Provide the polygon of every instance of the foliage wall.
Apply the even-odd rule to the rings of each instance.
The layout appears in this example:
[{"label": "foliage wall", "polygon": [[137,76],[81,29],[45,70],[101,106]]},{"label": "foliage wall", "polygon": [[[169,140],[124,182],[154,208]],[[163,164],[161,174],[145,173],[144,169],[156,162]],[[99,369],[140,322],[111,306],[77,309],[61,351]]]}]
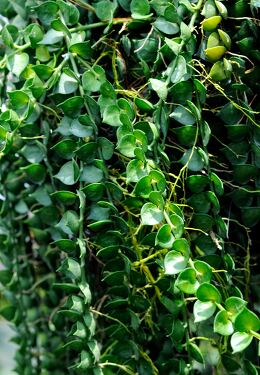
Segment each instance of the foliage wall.
[{"label": "foliage wall", "polygon": [[98,1],[72,0],[1,0],[0,7],[0,213],[0,259],[5,269],[0,271],[1,293],[1,314],[13,324],[18,350],[15,357],[17,375],[132,374],[148,375],[157,374],[257,374],[259,369],[257,355],[260,323],[256,313],[259,308],[259,279],[257,275],[257,227],[260,217],[260,182],[259,75],[259,0],[193,0],[102,0]]}]

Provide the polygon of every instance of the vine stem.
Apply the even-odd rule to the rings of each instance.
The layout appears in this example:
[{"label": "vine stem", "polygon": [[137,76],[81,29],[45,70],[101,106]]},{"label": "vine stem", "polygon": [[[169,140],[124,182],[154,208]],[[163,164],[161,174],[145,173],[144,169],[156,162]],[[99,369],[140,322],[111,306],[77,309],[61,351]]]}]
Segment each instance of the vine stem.
[{"label": "vine stem", "polygon": [[260,334],[252,330],[250,330],[250,332],[253,336],[259,340],[260,340]]}]

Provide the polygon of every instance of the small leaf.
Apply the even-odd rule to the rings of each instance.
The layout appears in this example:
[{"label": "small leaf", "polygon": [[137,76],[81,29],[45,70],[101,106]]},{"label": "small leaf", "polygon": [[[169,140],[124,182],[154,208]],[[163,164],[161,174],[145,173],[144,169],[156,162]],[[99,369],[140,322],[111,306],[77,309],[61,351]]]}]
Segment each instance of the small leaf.
[{"label": "small leaf", "polygon": [[237,316],[234,323],[235,328],[237,331],[244,332],[256,331],[257,332],[260,328],[260,320],[257,315],[245,307]]},{"label": "small leaf", "polygon": [[164,224],[159,230],[157,233],[155,243],[163,248],[171,248],[174,241],[174,237],[171,231],[171,226],[168,224]]},{"label": "small leaf", "polygon": [[204,358],[198,346],[195,344],[191,342],[188,343],[189,347],[190,353],[193,359],[194,359],[198,362],[204,364]]},{"label": "small leaf", "polygon": [[221,21],[222,20],[221,16],[212,16],[212,17],[204,19],[201,23],[202,26],[205,31],[211,31],[215,30]]},{"label": "small leaf", "polygon": [[59,272],[62,272],[67,276],[73,279],[80,279],[81,275],[81,269],[79,263],[72,258],[67,257],[58,269]]},{"label": "small leaf", "polygon": [[196,119],[190,110],[190,109],[187,108],[183,106],[177,106],[173,112],[170,115],[171,118],[174,118],[174,120],[184,125],[193,125],[196,121]]},{"label": "small leaf", "polygon": [[82,97],[78,96],[73,96],[75,97],[72,97],[59,104],[58,107],[61,108],[66,116],[73,118],[77,117],[79,115],[80,111],[84,104],[84,100]]},{"label": "small leaf", "polygon": [[74,211],[66,211],[62,217],[62,218],[58,224],[56,226],[62,230],[65,233],[69,235],[76,235],[79,229],[79,218],[76,212]]},{"label": "small leaf", "polygon": [[150,6],[148,0],[132,0],[130,6],[130,8],[132,15],[133,18],[140,19],[144,18],[149,14],[150,10]]},{"label": "small leaf", "polygon": [[25,69],[29,63],[29,55],[26,53],[16,53],[13,58],[10,62],[11,68],[11,70],[17,77],[21,77],[20,76]]},{"label": "small leaf", "polygon": [[233,350],[233,354],[239,352],[240,352],[247,348],[250,344],[253,338],[253,336],[248,334],[249,333],[241,332],[237,332],[233,334],[231,338],[231,346]]},{"label": "small leaf", "polygon": [[183,292],[189,294],[194,294],[200,285],[196,277],[196,273],[194,269],[190,268],[188,268],[180,272],[175,283],[175,286]]},{"label": "small leaf", "polygon": [[231,335],[234,331],[234,329],[232,323],[229,319],[229,316],[227,311],[223,310],[218,312],[214,320],[214,332],[219,333],[219,334],[224,336]]},{"label": "small leaf", "polygon": [[141,211],[142,226],[143,225],[155,225],[160,223],[163,219],[163,214],[162,210],[152,203],[145,203],[142,208]]},{"label": "small leaf", "polygon": [[169,275],[172,275],[177,274],[185,269],[187,265],[188,261],[188,259],[180,253],[176,251],[171,251],[167,253],[165,257],[164,262],[165,273]]},{"label": "small leaf", "polygon": [[211,284],[208,283],[204,283],[199,286],[199,287],[196,294],[198,299],[203,302],[207,302],[210,301],[218,303],[221,303],[222,298],[217,288]]},{"label": "small leaf", "polygon": [[77,164],[74,160],[68,162],[63,165],[58,173],[54,177],[58,179],[63,183],[66,185],[73,185],[78,181],[80,172]]},{"label": "small leaf", "polygon": [[166,82],[157,79],[153,79],[151,78],[150,80],[151,86],[154,91],[156,91],[157,95],[163,100],[166,100],[168,92],[167,86]]},{"label": "small leaf", "polygon": [[211,317],[214,313],[216,309],[216,305],[212,302],[211,301],[207,302],[202,302],[198,300],[194,303],[193,311],[195,319],[195,323],[206,320],[207,319]]}]

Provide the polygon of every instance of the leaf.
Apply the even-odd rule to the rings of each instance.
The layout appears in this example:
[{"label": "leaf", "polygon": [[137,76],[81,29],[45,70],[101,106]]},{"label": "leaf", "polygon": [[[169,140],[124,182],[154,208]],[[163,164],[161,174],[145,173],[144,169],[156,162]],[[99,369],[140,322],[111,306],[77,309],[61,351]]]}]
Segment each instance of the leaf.
[{"label": "leaf", "polygon": [[226,336],[231,335],[234,331],[233,325],[229,318],[228,312],[224,310],[218,312],[214,320],[214,332],[218,333],[221,335]]},{"label": "leaf", "polygon": [[132,15],[133,18],[138,19],[146,18],[147,14],[148,16],[150,11],[150,6],[148,0],[132,0],[130,6],[130,8]]},{"label": "leaf", "polygon": [[135,159],[132,159],[128,164],[126,169],[127,183],[133,182],[137,182],[143,177],[147,175],[147,170],[146,166],[143,161]]},{"label": "leaf", "polygon": [[179,27],[177,23],[169,22],[169,21],[165,19],[166,18],[161,16],[157,18],[154,24],[155,27],[162,32],[168,35],[170,35],[177,34],[179,30]]},{"label": "leaf", "polygon": [[204,358],[198,346],[195,344],[191,342],[188,343],[189,347],[190,353],[193,359],[194,359],[198,362],[204,364]]},{"label": "leaf", "polygon": [[89,183],[97,183],[103,180],[103,171],[99,168],[93,165],[88,165],[84,167],[80,178],[80,181],[83,181]]},{"label": "leaf", "polygon": [[54,30],[62,32],[70,38],[71,38],[71,35],[69,30],[65,24],[58,18],[56,19],[51,22],[51,26]]},{"label": "leaf", "polygon": [[196,295],[199,300],[203,302],[207,302],[210,301],[214,303],[221,303],[222,298],[217,288],[211,284],[207,283],[204,283],[200,285],[197,291]]},{"label": "leaf", "polygon": [[[74,43],[69,47],[69,51],[76,54],[81,57],[85,59],[90,59],[92,55],[92,51],[90,43],[90,41],[86,41],[82,42]],[[83,74],[84,76],[84,73]]]},{"label": "leaf", "polygon": [[260,320],[257,315],[245,307],[244,308],[237,316],[234,322],[234,326],[237,331],[242,332],[250,332],[251,330],[257,332],[260,328]]},{"label": "leaf", "polygon": [[195,294],[199,286],[199,283],[196,277],[196,273],[195,270],[191,268],[188,268],[180,272],[175,283],[175,286],[183,292],[189,294]]},{"label": "leaf", "polygon": [[240,352],[247,348],[250,344],[253,338],[253,336],[248,334],[249,333],[241,332],[237,332],[233,334],[231,338],[231,346],[233,350],[233,354]]},{"label": "leaf", "polygon": [[154,91],[156,91],[157,95],[163,100],[166,100],[168,92],[167,85],[167,83],[163,81],[157,79],[153,79],[151,78],[150,80],[151,86]]},{"label": "leaf", "polygon": [[[60,32],[53,29],[49,29],[39,44],[44,45],[49,45],[56,44],[62,41],[64,37],[64,36],[63,32]],[[41,60],[42,62],[47,61],[49,60],[50,56],[46,49],[41,48],[39,52],[39,53],[41,56]],[[47,57],[48,55],[48,59]]]},{"label": "leaf", "polygon": [[216,15],[218,16],[213,16],[209,18],[204,19],[201,23],[202,26],[205,31],[212,31],[216,29],[218,25],[221,21],[222,20],[221,16],[220,16]]},{"label": "leaf", "polygon": [[164,265],[165,273],[169,275],[172,275],[177,274],[185,269],[187,265],[188,261],[188,259],[180,253],[176,251],[171,251],[167,253],[164,260]]},{"label": "leaf", "polygon": [[160,223],[163,219],[163,214],[162,210],[152,203],[145,203],[142,208],[141,211],[141,215],[142,225],[155,225]]},{"label": "leaf", "polygon": [[64,73],[62,73],[59,80],[56,90],[58,93],[63,94],[70,94],[76,91],[78,87],[78,81],[74,78]]},{"label": "leaf", "polygon": [[50,26],[51,22],[55,19],[59,8],[56,2],[54,1],[46,1],[35,8],[37,16],[44,25],[49,26]]},{"label": "leaf", "polygon": [[73,185],[78,181],[80,173],[79,168],[76,162],[73,160],[74,161],[70,161],[64,164],[59,171],[54,177],[58,179],[63,183],[66,185]]},{"label": "leaf", "polygon": [[79,114],[84,104],[84,100],[82,97],[78,96],[73,96],[75,97],[72,97],[59,104],[58,107],[61,108],[65,115],[72,118],[76,118]]},{"label": "leaf", "polygon": [[115,104],[111,104],[105,108],[103,115],[103,122],[109,125],[117,127],[121,125],[122,125],[122,123],[120,119],[120,110],[119,106]]},{"label": "leaf", "polygon": [[62,217],[60,221],[56,226],[62,230],[65,233],[69,235],[76,235],[79,229],[79,219],[78,214],[74,211],[66,211]]},{"label": "leaf", "polygon": [[[185,59],[183,56],[179,55],[176,59],[175,68],[171,76],[171,82],[174,83],[180,82],[187,73],[187,64]],[[185,107],[181,107],[179,108],[186,109]],[[186,117],[188,117],[187,111],[186,113]],[[175,113],[176,116],[176,112],[172,112]],[[170,116],[172,117],[172,113]],[[180,120],[179,122],[181,122]]]},{"label": "leaf", "polygon": [[[174,120],[184,125],[193,125],[196,121],[196,119],[192,113],[188,108],[178,105],[175,109],[170,115],[171,118],[174,118]],[[185,63],[186,65],[186,62]]]},{"label": "leaf", "polygon": [[21,77],[20,76],[25,69],[29,63],[29,56],[28,54],[24,52],[25,53],[16,53],[13,58],[10,62],[11,70],[17,77]]},{"label": "leaf", "polygon": [[21,169],[25,172],[31,181],[35,183],[39,183],[39,184],[43,182],[46,176],[46,171],[45,167],[42,164],[36,163],[32,164],[30,164],[26,167],[22,167]]},{"label": "leaf", "polygon": [[195,319],[195,323],[206,320],[211,317],[214,313],[216,309],[216,305],[212,302],[211,301],[207,302],[202,302],[198,300],[194,303],[193,311]]},{"label": "leaf", "polygon": [[202,157],[197,148],[193,148],[186,151],[180,160],[180,161],[183,165],[187,165],[188,169],[196,172],[202,170],[204,166],[204,161]]},{"label": "leaf", "polygon": [[95,4],[96,14],[98,18],[102,21],[112,20],[114,12],[116,8],[116,3],[108,0],[102,0]]},{"label": "leaf", "polygon": [[101,85],[106,81],[106,77],[104,69],[100,66],[96,65],[91,69],[85,71],[82,76],[82,85],[85,91],[96,92],[100,90]]},{"label": "leaf", "polygon": [[60,266],[57,271],[62,272],[67,276],[70,278],[75,279],[80,279],[81,277],[81,271],[80,266],[78,262],[72,258],[67,257]]},{"label": "leaf", "polygon": [[168,224],[164,224],[159,230],[157,233],[155,243],[163,248],[171,248],[175,238],[174,237],[171,231],[171,226]]}]

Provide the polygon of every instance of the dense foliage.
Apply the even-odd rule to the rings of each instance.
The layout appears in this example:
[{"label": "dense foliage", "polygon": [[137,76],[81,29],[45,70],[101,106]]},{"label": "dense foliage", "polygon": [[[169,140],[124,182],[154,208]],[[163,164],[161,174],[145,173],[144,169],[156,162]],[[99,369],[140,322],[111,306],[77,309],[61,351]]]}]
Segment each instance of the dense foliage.
[{"label": "dense foliage", "polygon": [[260,323],[256,313],[260,300],[257,285],[256,226],[260,218],[260,155],[259,102],[257,98],[260,54],[257,45],[259,34],[257,15],[260,2],[240,0],[227,1],[207,0],[102,0],[98,1],[72,0],[1,0],[0,5],[0,102],[1,106],[0,119],[0,259],[5,268],[0,271],[0,281],[2,285],[1,314],[16,326],[15,342],[20,346],[16,356],[16,372],[21,375],[110,374],[258,374],[257,350]]}]

